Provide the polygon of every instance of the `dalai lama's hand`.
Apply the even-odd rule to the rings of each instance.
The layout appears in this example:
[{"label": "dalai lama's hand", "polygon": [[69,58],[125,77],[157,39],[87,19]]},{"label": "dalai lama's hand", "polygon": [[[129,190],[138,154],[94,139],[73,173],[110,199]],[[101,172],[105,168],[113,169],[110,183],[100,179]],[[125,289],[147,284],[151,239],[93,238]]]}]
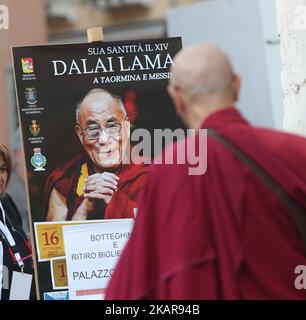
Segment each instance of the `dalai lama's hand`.
[{"label": "dalai lama's hand", "polygon": [[112,173],[107,172],[101,173],[103,174],[97,173],[95,174],[90,176],[85,180],[86,184],[84,191],[85,192],[84,197],[86,199],[101,199],[107,204],[109,203],[114,193],[117,189],[119,178],[119,177]]},{"label": "dalai lama's hand", "polygon": [[95,174],[90,176],[85,180],[86,184],[83,191],[85,192],[83,196],[85,198],[81,204],[72,217],[72,220],[86,220],[96,210],[97,200],[103,200],[107,206],[110,201],[114,193],[117,189],[118,182],[119,178],[114,173],[105,172],[101,174]]}]

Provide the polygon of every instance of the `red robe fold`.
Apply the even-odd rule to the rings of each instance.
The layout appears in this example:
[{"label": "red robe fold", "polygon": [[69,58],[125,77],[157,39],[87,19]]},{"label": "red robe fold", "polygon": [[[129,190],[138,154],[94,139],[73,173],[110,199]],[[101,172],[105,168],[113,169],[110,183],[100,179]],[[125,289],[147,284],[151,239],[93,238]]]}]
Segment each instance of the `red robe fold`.
[{"label": "red robe fold", "polygon": [[[134,218],[134,209],[138,207],[138,198],[143,188],[146,179],[147,171],[147,166],[144,163],[140,164],[131,164],[122,166],[115,174],[120,178],[117,189],[107,207],[103,200],[97,200],[97,208],[95,213],[90,215],[89,219],[109,219]],[[92,163],[88,158],[82,155],[75,158],[55,170],[48,178],[45,189],[45,218],[47,213],[50,195],[54,188],[64,196],[67,202],[68,211],[67,220],[70,220],[84,199],[82,195],[80,197],[76,192],[78,182],[81,172],[82,165],[86,162],[89,175],[94,174]]]},{"label": "red robe fold", "polygon": [[[290,214],[273,192],[255,175],[249,167],[218,142],[208,137],[207,147],[208,167],[205,175],[195,176],[188,175],[188,165],[155,165],[151,167],[140,205],[139,213],[131,237],[112,277],[106,295],[106,299],[305,299],[305,291],[295,289],[295,268],[299,265],[306,265],[305,246],[299,235],[291,218]],[[266,171],[293,199],[306,209],[306,140],[300,137],[267,129],[254,128],[245,121],[236,109],[228,108],[213,114],[203,123],[203,128],[212,128],[232,142]],[[182,150],[182,142],[172,147],[176,154]],[[199,136],[189,138],[199,142]]]}]

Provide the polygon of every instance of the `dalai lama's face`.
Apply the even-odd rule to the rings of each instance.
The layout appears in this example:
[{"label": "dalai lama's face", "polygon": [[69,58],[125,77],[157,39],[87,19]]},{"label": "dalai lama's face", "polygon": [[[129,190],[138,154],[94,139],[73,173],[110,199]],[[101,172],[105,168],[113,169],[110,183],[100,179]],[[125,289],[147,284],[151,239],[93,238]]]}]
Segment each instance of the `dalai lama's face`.
[{"label": "dalai lama's face", "polygon": [[76,128],[77,133],[82,144],[86,152],[91,159],[97,172],[115,169],[121,164],[123,156],[127,147],[128,134],[129,130],[129,124],[126,120],[126,117],[118,101],[113,98],[102,93],[95,93],[86,98],[81,105],[79,117],[79,123]]}]

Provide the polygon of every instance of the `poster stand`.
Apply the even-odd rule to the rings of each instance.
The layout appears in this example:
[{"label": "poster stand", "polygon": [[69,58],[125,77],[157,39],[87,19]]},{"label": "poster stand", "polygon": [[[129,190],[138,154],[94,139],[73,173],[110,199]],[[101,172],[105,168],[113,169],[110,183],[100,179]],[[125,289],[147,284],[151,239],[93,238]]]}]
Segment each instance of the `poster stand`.
[{"label": "poster stand", "polygon": [[87,37],[89,44],[90,42],[94,42],[103,41],[104,40],[104,36],[103,29],[102,27],[95,27],[91,28],[88,28],[87,31]]}]

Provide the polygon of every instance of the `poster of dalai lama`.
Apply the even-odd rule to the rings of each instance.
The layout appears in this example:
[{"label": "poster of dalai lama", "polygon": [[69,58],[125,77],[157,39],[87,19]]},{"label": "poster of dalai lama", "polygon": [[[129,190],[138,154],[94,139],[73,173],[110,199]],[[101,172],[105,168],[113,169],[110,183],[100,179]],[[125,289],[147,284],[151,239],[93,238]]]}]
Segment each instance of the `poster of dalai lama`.
[{"label": "poster of dalai lama", "polygon": [[176,115],[167,91],[167,87],[174,56],[182,47],[181,38],[164,38],[166,39],[111,42],[99,42],[65,45],[48,45],[13,48],[14,67],[18,102],[18,109],[26,162],[29,212],[34,235],[37,266],[37,279],[40,297],[47,293],[64,293],[67,286],[65,282],[65,265],[61,231],[61,225],[68,223],[75,223],[111,219],[136,218],[139,195],[144,185],[149,164],[148,160],[156,155],[157,150],[151,145],[153,151],[148,154],[141,154],[130,137],[136,129],[143,129],[153,134],[154,129],[174,129],[184,127]]}]

